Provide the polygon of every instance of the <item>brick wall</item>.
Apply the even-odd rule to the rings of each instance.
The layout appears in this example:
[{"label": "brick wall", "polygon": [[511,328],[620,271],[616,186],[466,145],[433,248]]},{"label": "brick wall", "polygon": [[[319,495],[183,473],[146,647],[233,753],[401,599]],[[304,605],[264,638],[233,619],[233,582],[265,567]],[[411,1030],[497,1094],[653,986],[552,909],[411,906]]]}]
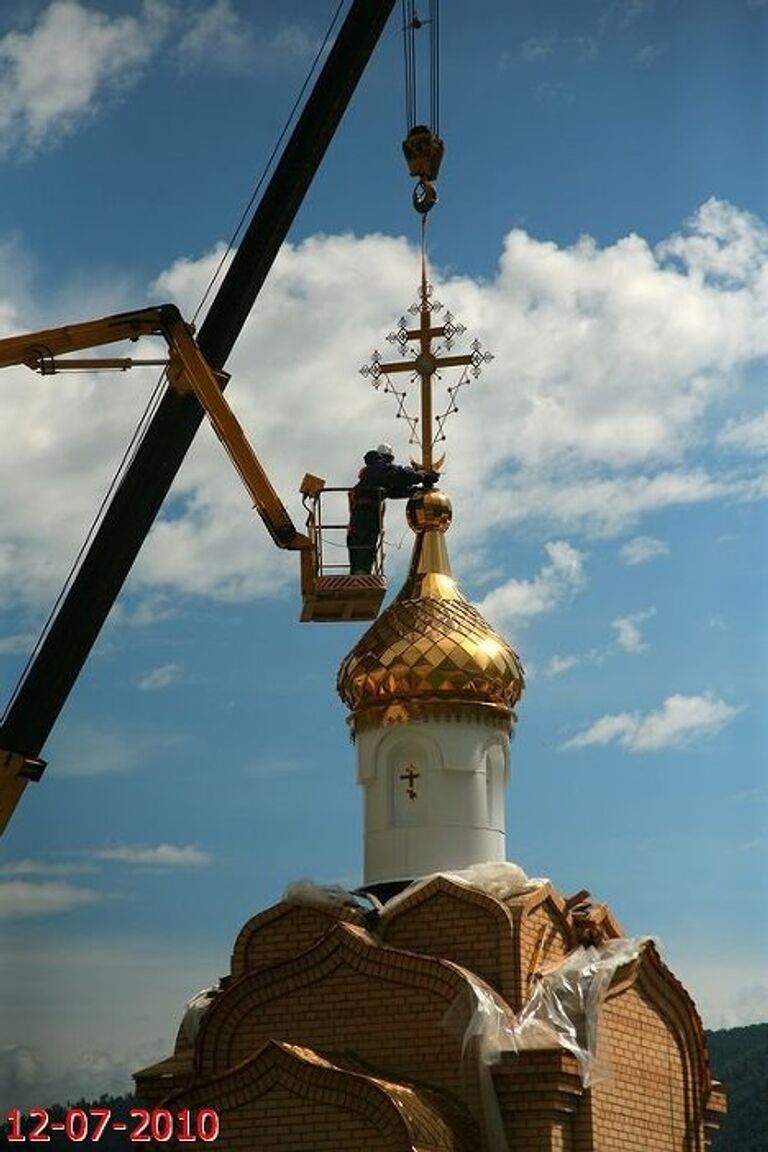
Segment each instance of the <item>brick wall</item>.
[{"label": "brick wall", "polygon": [[206,1013],[197,1042],[196,1065],[201,1077],[215,1076],[253,1056],[270,1039],[334,1054],[350,1053],[386,1077],[424,1083],[455,1093],[477,1117],[477,1087],[475,1069],[462,1063],[462,1037],[450,1035],[442,1025],[443,1017],[468,984],[463,973],[439,960],[383,947],[358,928],[339,925],[314,948],[267,971],[254,972],[233,983]]},{"label": "brick wall", "polygon": [[510,983],[514,968],[512,921],[501,904],[481,893],[466,891],[446,881],[436,881],[381,919],[379,937],[390,946],[446,959],[465,967],[502,993]]},{"label": "brick wall", "polygon": [[[405,1138],[397,1139],[392,1132],[382,1132],[361,1114],[324,1101],[305,1100],[281,1086],[274,1086],[268,1093],[255,1102],[222,1115],[221,1137],[215,1146],[223,1152],[303,1152],[338,1152],[344,1148],[370,1152],[403,1152],[407,1148]],[[258,1132],[258,1142],[253,1138]]]},{"label": "brick wall", "polygon": [[561,1048],[505,1054],[494,1073],[494,1084],[510,1147],[517,1152],[575,1152],[573,1119],[582,1099],[583,1091],[575,1058]]},{"label": "brick wall", "polygon": [[590,1095],[594,1147],[621,1147],[624,1152],[673,1152],[698,1146],[695,1142],[686,1142],[686,1132],[694,1126],[691,1105],[692,1086],[686,1073],[686,1062],[670,1025],[637,988],[631,987],[605,1003],[601,1021],[601,1040],[612,1063],[612,1079],[606,1083],[596,1085]]},{"label": "brick wall", "polygon": [[326,909],[281,902],[249,920],[239,934],[232,953],[231,969],[232,977],[237,978],[247,972],[271,966],[296,955],[313,946],[339,921],[362,924],[362,915],[351,908],[342,907]]},{"label": "brick wall", "polygon": [[519,1009],[528,997],[534,972],[557,964],[566,956],[570,948],[562,917],[550,901],[546,900],[530,908],[523,907],[516,911],[518,939],[519,971],[519,985],[515,998],[511,1002],[515,1010]]},{"label": "brick wall", "polygon": [[314,983],[267,998],[255,994],[238,1015],[236,1025],[199,1053],[203,1071],[212,1072],[234,1066],[255,1053],[270,1038],[331,1053],[352,1053],[388,1078],[423,1081],[465,1095],[467,1087],[462,1068],[461,1041],[446,1034],[440,1023],[451,1002],[410,984],[373,979],[342,967]]}]

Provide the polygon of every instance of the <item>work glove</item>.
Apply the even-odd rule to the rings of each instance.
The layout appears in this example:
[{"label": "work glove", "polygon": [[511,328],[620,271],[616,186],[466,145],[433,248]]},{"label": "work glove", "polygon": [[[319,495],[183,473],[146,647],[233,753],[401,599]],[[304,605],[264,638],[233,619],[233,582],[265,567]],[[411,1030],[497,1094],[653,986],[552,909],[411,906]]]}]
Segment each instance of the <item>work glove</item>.
[{"label": "work glove", "polygon": [[433,471],[429,471],[424,474],[423,484],[425,488],[431,488],[437,483],[440,477],[439,473]]}]

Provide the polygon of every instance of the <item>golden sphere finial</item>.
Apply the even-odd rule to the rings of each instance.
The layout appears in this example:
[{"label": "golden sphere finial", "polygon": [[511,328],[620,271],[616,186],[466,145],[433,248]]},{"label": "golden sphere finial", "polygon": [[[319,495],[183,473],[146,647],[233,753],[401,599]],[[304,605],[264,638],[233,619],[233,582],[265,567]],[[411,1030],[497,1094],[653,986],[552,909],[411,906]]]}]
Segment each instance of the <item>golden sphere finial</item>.
[{"label": "golden sphere finial", "polygon": [[419,533],[429,530],[445,533],[450,525],[452,517],[452,508],[451,503],[447,496],[436,488],[418,490],[409,498],[406,508],[406,517],[409,525],[414,532]]}]

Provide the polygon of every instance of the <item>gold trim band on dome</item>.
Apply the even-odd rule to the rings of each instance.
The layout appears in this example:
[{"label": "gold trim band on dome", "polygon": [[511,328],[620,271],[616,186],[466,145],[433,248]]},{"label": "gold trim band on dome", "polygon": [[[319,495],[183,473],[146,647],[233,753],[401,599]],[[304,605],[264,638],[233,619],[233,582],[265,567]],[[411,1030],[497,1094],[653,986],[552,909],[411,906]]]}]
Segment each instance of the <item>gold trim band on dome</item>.
[{"label": "gold trim band on dome", "polygon": [[496,704],[479,701],[409,698],[378,704],[364,705],[349,715],[347,720],[353,740],[358,733],[409,722],[448,721],[463,723],[477,723],[511,734],[517,719],[516,711]]}]

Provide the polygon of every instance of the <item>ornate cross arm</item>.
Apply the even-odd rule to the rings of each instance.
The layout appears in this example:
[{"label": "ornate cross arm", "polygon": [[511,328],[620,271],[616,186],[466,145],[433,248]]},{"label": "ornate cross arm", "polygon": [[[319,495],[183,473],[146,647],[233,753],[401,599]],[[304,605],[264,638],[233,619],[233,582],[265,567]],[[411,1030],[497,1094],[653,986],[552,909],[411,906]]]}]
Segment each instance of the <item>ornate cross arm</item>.
[{"label": "ornate cross arm", "polygon": [[[462,355],[440,355],[432,341],[442,340],[446,348],[450,349],[454,340],[465,332],[464,326],[457,323],[451,313],[446,312],[444,324],[432,326],[430,322],[431,313],[442,310],[442,305],[431,297],[432,290],[423,273],[419,302],[410,308],[411,315],[419,315],[419,327],[409,328],[406,317],[401,318],[397,330],[388,335],[389,342],[396,344],[403,359],[396,361],[383,361],[378,351],[374,352],[371,362],[361,368],[361,374],[370,377],[374,386],[378,388],[382,375],[387,378],[392,374],[408,372],[413,380],[420,379],[420,418],[410,417],[405,408],[405,393],[391,387],[398,400],[398,416],[403,416],[409,423],[413,442],[419,443],[421,448],[420,467],[427,471],[434,470],[433,446],[440,436],[447,416],[456,411],[455,396],[458,387],[467,382],[467,371],[477,378],[483,364],[493,359],[491,352],[482,352],[480,343],[476,338],[472,343],[470,352]],[[437,435],[434,429],[432,382],[441,370],[463,366],[465,372],[458,384],[449,389],[450,403],[444,415],[437,417]],[[418,349],[411,358],[405,358],[411,344],[416,342]],[[417,425],[421,422],[421,433],[417,435]]]}]

